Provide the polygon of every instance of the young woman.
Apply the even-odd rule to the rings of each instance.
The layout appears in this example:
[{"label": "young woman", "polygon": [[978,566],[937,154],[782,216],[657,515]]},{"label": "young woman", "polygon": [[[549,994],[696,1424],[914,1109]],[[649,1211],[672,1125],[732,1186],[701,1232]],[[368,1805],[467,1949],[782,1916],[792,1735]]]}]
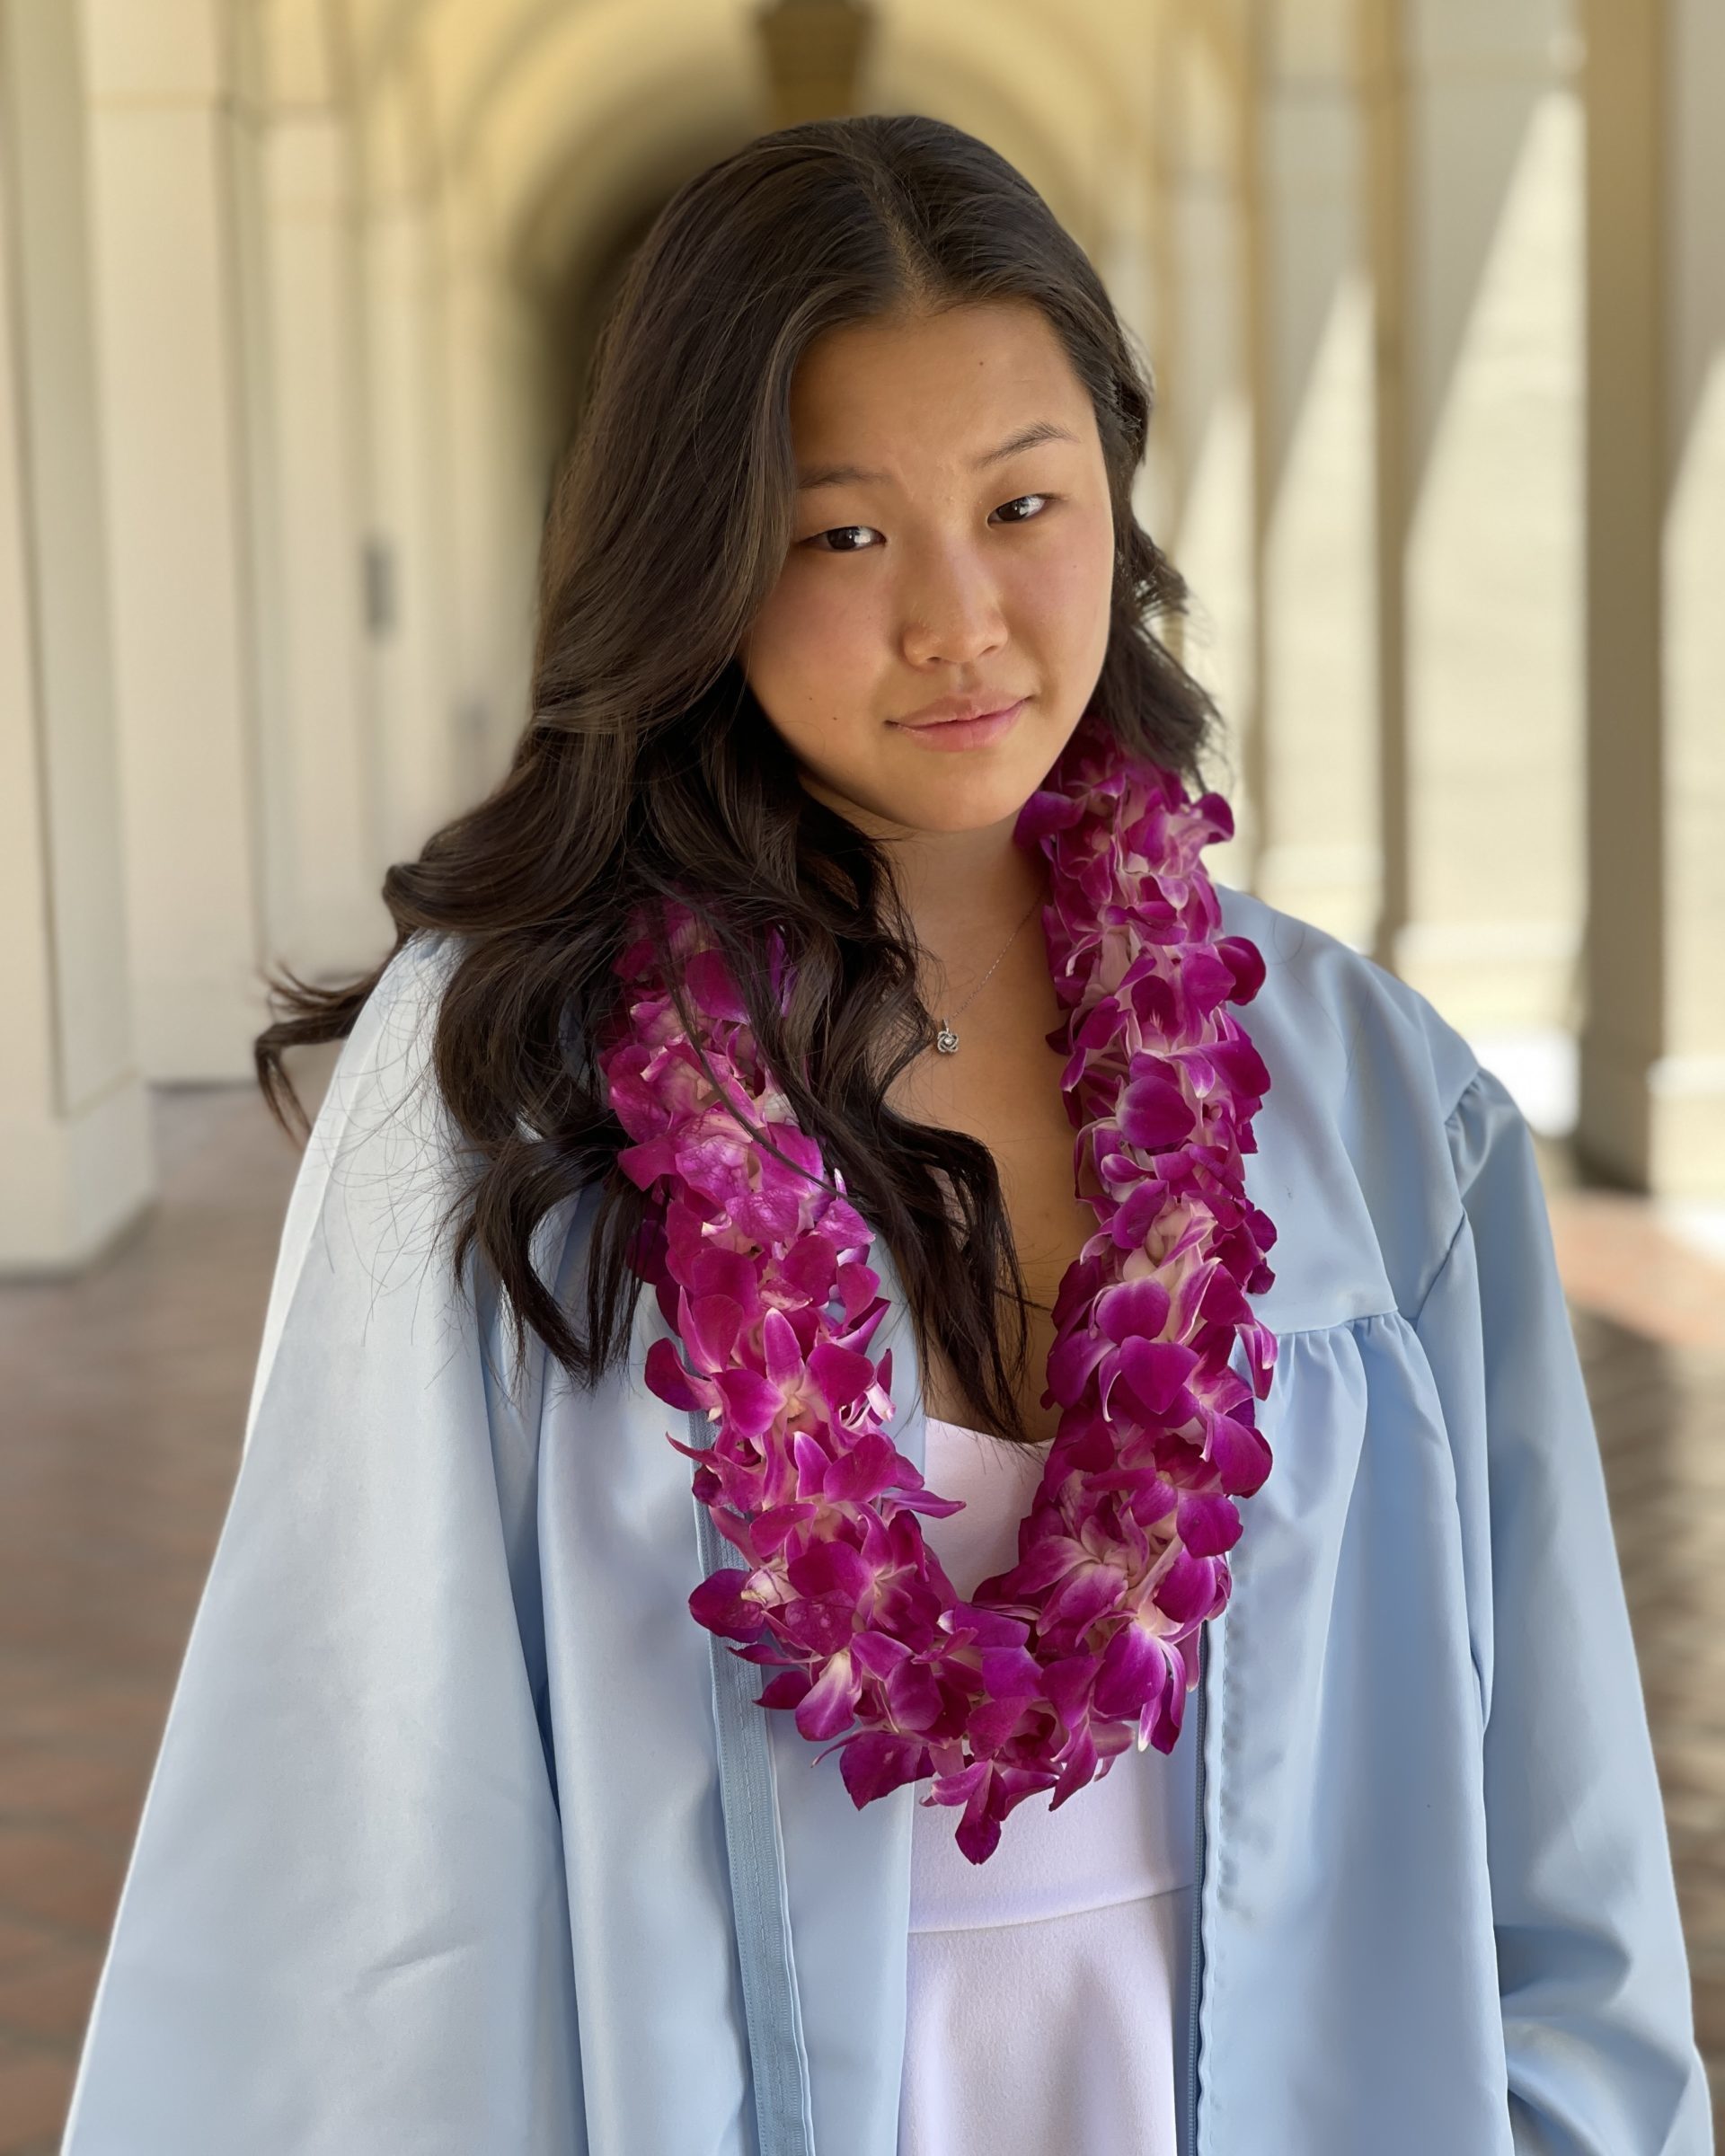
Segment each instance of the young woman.
[{"label": "young woman", "polygon": [[1116,2156],[1700,2155],[1712,2143],[1661,1807],[1597,1455],[1526,1127],[1501,1084],[1426,1001],[1331,937],[1206,875],[1229,808],[1202,781],[1213,714],[1154,632],[1181,586],[1132,515],[1150,393],[1091,264],[1024,181],[981,142],[924,117],[809,124],[757,139],[684,188],[632,261],[546,526],[533,713],[506,782],[386,879],[398,944],[377,975],[334,993],[296,985],[259,1058],[275,1096],[288,1045],[346,1037],[288,1210],[235,1491],[180,1679],[84,2050],[66,2156]]}]

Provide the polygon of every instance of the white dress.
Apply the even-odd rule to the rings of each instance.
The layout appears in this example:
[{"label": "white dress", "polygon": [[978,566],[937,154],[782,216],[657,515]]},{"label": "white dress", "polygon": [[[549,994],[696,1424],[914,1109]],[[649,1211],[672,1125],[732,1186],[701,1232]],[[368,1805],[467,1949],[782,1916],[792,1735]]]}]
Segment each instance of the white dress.
[{"label": "white dress", "polygon": [[[1188,1711],[1172,1754],[1132,1746],[1116,1757],[1107,1774],[1051,1813],[1046,1796],[1027,1799],[1008,1816],[997,1850],[979,1867],[962,1857],[953,1839],[960,1809],[916,1805],[913,1842],[907,2034],[898,2134],[899,2156],[1172,2156],[1176,2147],[1175,2090],[1184,2060],[1195,1875],[1193,1716]],[[932,1489],[966,1501],[963,1513],[922,1522],[924,1536],[960,1595],[1016,1560],[1018,1526],[1043,1471],[1048,1447],[1015,1448],[965,1427],[929,1418],[924,1475]]]}]

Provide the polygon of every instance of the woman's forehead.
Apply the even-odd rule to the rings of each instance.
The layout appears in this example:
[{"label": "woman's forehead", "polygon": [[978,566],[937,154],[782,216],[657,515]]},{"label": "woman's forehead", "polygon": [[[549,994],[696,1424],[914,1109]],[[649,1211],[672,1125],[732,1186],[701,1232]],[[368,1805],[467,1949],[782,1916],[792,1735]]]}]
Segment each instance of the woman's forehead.
[{"label": "woman's forehead", "polygon": [[827,485],[881,483],[903,475],[896,467],[934,448],[959,469],[980,471],[1039,443],[1083,442],[1089,402],[1052,327],[1038,308],[1017,303],[956,307],[938,316],[850,324],[825,332],[804,355],[793,380],[790,404],[801,490]]}]

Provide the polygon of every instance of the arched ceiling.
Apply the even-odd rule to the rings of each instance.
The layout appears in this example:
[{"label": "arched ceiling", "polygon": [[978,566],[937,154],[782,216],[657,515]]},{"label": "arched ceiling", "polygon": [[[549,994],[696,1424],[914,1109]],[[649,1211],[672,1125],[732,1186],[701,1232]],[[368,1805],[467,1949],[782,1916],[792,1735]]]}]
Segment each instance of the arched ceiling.
[{"label": "arched ceiling", "polygon": [[[349,102],[360,118],[369,190],[385,197],[432,187],[469,196],[459,211],[475,243],[489,225],[491,247],[540,285],[597,252],[641,201],[773,121],[754,17],[759,0],[248,0],[268,17],[277,98],[317,94]],[[1081,239],[1094,247],[1106,234],[1110,195],[1135,168],[1127,151],[1148,113],[1150,63],[1159,7],[1137,0],[1090,0],[1077,8],[1033,0],[880,0],[865,93],[877,108],[935,111],[991,141],[1023,170]]]}]

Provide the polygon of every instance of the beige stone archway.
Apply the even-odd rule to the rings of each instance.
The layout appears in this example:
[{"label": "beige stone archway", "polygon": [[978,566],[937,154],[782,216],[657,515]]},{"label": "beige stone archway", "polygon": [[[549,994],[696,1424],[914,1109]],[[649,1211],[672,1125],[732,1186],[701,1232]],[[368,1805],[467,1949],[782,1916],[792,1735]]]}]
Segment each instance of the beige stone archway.
[{"label": "beige stone archway", "polygon": [[[1700,984],[1721,932],[1712,558],[1721,324],[1703,243],[1707,98],[1725,95],[1725,55],[1699,0],[878,0],[861,94],[875,106],[935,110],[996,143],[1088,246],[1157,372],[1161,409],[1139,506],[1197,588],[1190,656],[1224,694],[1241,832],[1216,870],[1377,951],[1483,1039],[1513,1019],[1572,1039],[1584,982],[1590,1011],[1580,1119],[1592,1160],[1656,1187],[1722,1191],[1720,1003]],[[101,577],[34,518],[28,471],[0,474],[13,548],[0,589],[28,658],[0,751],[34,806],[17,916],[44,923],[16,1008],[31,1011],[0,1154],[18,1264],[77,1262],[139,1202],[150,1181],[137,1082],[244,1077],[265,960],[345,974],[383,948],[380,871],[494,775],[525,713],[532,570],[545,486],[591,325],[620,254],[680,177],[774,120],[748,0],[0,0],[5,113],[73,112],[85,136],[88,214],[44,283],[23,278],[4,370],[14,437],[45,457],[84,428],[89,484],[62,490],[100,537]],[[1578,24],[1596,44],[1596,207],[1591,259],[1594,493],[1582,497]],[[1582,783],[1590,768],[1595,893],[1620,842],[1641,865],[1630,916],[1582,906]],[[16,151],[4,243],[14,262],[36,247],[41,183]],[[97,1008],[111,1020],[93,1063],[64,1026]],[[1614,430],[1606,399],[1661,415],[1653,431]],[[70,358],[44,377],[37,353],[49,320]],[[54,672],[70,621],[87,666]],[[1665,495],[1633,491],[1661,456]]]},{"label": "beige stone archway", "polygon": [[[309,84],[347,137],[354,191],[341,216],[356,230],[367,376],[367,538],[379,593],[359,676],[366,685],[375,835],[396,854],[494,773],[525,711],[523,597],[543,500],[544,471],[567,409],[556,341],[579,328],[570,317],[615,237],[689,171],[766,123],[761,57],[742,15],[675,0],[523,0],[475,13],[449,1],[351,12],[345,45],[308,60],[321,27],[296,0],[275,0],[272,27],[285,34],[279,87],[302,101]],[[923,103],[997,140],[1092,245],[1104,252],[1142,224],[1139,204],[1117,216],[1119,168],[1142,184],[1132,154],[1131,109],[1104,43],[1073,39],[1033,0],[987,8],[968,0],[933,18],[907,6],[886,11],[870,84],[874,103]],[[1048,126],[1050,84],[1071,125]],[[342,109],[341,84],[359,86]],[[312,850],[285,835],[282,850]]]}]

